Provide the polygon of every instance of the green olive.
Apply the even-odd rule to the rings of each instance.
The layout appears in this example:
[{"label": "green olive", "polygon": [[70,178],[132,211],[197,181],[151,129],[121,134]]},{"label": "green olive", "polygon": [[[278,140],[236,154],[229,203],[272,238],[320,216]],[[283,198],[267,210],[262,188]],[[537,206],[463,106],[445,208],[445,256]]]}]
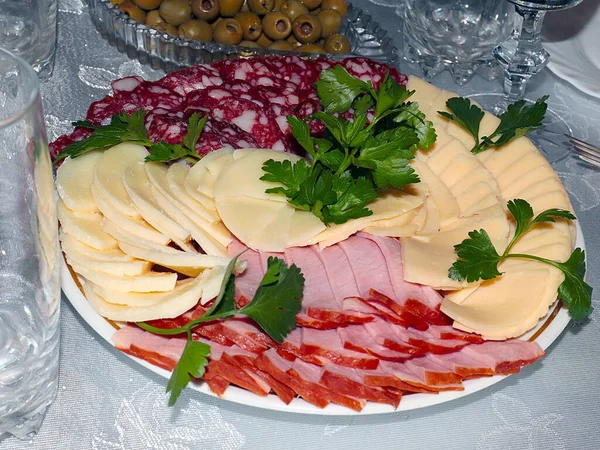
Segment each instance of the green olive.
[{"label": "green olive", "polygon": [[241,10],[243,3],[244,5],[244,0],[221,0],[221,4],[220,13],[222,17],[234,17]]},{"label": "green olive", "polygon": [[250,10],[254,12],[259,15],[264,15],[269,12],[273,11],[275,4],[275,0],[247,0]]},{"label": "green olive", "polygon": [[245,40],[256,41],[260,36],[262,32],[262,23],[258,15],[252,12],[239,12],[234,18],[241,24],[243,32],[243,36]]},{"label": "green olive", "polygon": [[314,16],[318,16],[318,15],[322,10],[323,9],[319,7],[315,9],[310,11],[310,14]]},{"label": "green olive", "polygon": [[279,50],[289,50],[289,51],[293,50],[293,47],[291,43],[285,40],[278,40],[269,45],[268,49]]},{"label": "green olive", "polygon": [[289,16],[292,21],[297,17],[304,14],[308,14],[309,12],[305,5],[298,0],[288,0],[281,6],[281,12]]},{"label": "green olive", "polygon": [[243,40],[238,45],[242,47],[255,48],[262,48],[262,47],[259,43],[255,41]]},{"label": "green olive", "polygon": [[338,11],[331,9],[323,10],[317,16],[320,21],[322,25],[322,36],[327,37],[338,32],[341,28],[342,18]]},{"label": "green olive", "polygon": [[127,0],[118,6],[120,10],[128,14],[130,18],[141,23],[145,23],[146,14],[145,11],[140,8],[131,2],[132,1]]},{"label": "green olive", "polygon": [[323,0],[302,0],[302,3],[310,10],[312,10],[317,8],[322,5],[321,4]]},{"label": "green olive", "polygon": [[326,38],[323,46],[326,52],[334,54],[343,54],[350,53],[351,49],[350,43],[346,37],[340,34],[333,34]]},{"label": "green olive", "polygon": [[289,42],[292,46],[294,49],[302,44],[297,40],[293,34],[287,38],[287,42]]},{"label": "green olive", "polygon": [[140,8],[146,10],[152,10],[157,9],[160,5],[162,1],[163,0],[131,0]]},{"label": "green olive", "polygon": [[110,1],[113,5],[117,6],[125,2],[127,0],[110,0]]},{"label": "green olive", "polygon": [[332,9],[336,10],[340,14],[342,18],[347,15],[348,7],[346,0],[323,0],[321,5],[323,10]]},{"label": "green olive", "polygon": [[165,22],[161,22],[154,25],[153,28],[163,33],[165,33],[171,35],[178,35],[178,28],[173,25],[169,24]]},{"label": "green olive", "polygon": [[324,54],[326,53],[323,48],[318,46],[319,45],[311,44],[305,44],[296,48],[295,50],[308,53],[315,53]]},{"label": "green olive", "polygon": [[274,6],[273,11],[280,11],[282,6],[286,1],[287,0],[274,0]]},{"label": "green olive", "polygon": [[162,23],[166,23],[159,13],[158,10],[147,11],[149,12],[146,15],[145,24],[151,27],[153,27],[158,24]]},{"label": "green olive", "polygon": [[164,0],[161,4],[159,10],[160,14],[165,21],[175,26],[179,26],[186,21],[191,18],[191,8],[188,0]]},{"label": "green olive", "polygon": [[240,24],[237,20],[230,18],[226,18],[221,21],[215,26],[214,31],[214,40],[219,43],[226,44],[235,45],[242,41],[243,36],[243,32],[242,28]]},{"label": "green olive", "polygon": [[256,41],[258,44],[265,48],[269,46],[273,41],[266,36],[264,32],[263,32]]},{"label": "green olive", "polygon": [[214,20],[219,16],[220,12],[220,0],[193,0],[191,4],[192,12],[196,18],[210,22]]},{"label": "green olive", "polygon": [[294,35],[302,44],[312,44],[320,39],[322,32],[322,27],[318,18],[309,14],[305,14],[297,17],[294,21],[292,26]]},{"label": "green olive", "polygon": [[184,38],[201,41],[209,42],[213,40],[213,30],[211,26],[207,22],[203,20],[191,19],[179,26],[178,31],[179,36]]},{"label": "green olive", "polygon": [[217,24],[223,20],[224,20],[223,18],[219,17],[215,20],[215,21],[211,23],[212,28],[214,29],[217,25]]},{"label": "green olive", "polygon": [[267,37],[273,40],[282,40],[287,38],[292,33],[292,22],[288,16],[281,12],[269,12],[264,16],[262,24],[263,30]]}]

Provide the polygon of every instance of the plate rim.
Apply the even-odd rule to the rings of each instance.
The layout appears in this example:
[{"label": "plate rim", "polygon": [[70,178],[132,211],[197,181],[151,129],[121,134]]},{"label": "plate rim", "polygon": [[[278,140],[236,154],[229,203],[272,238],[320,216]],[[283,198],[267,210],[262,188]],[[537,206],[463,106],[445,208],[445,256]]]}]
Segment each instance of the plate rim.
[{"label": "plate rim", "polygon": [[[461,391],[448,391],[437,394],[413,394],[403,397],[397,410],[391,406],[372,402],[368,402],[360,413],[336,404],[331,404],[322,409],[312,405],[300,398],[294,398],[290,404],[286,405],[274,394],[262,397],[235,386],[229,386],[222,398],[210,391],[207,383],[191,383],[188,388],[215,398],[235,403],[267,410],[299,414],[337,416],[351,416],[389,414],[434,406],[468,396],[491,386],[510,376],[518,376],[517,373],[512,375],[497,375],[462,381],[465,389]],[[111,339],[117,328],[93,309],[81,291],[63,257],[60,266],[60,275],[61,287],[67,299],[84,321],[117,352],[124,354],[133,361],[166,379],[170,377],[171,372],[153,365],[141,359],[120,351],[114,345]],[[555,301],[547,314],[534,329],[522,336],[525,340],[542,328],[553,314],[555,315],[550,322],[534,340],[545,350],[558,339],[571,321],[566,308]],[[585,242],[581,226],[578,219],[576,223],[577,235],[575,246],[585,251]]]}]

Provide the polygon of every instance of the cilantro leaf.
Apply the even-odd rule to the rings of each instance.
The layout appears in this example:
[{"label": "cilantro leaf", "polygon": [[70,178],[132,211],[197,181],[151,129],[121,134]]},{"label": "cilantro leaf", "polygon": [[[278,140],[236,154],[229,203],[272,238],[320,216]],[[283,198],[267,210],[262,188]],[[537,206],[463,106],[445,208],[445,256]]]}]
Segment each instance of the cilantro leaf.
[{"label": "cilantro leaf", "polygon": [[468,233],[469,238],[454,246],[459,259],[454,263],[449,270],[449,277],[454,280],[472,282],[482,279],[489,280],[501,275],[497,267],[502,258],[497,252],[485,230],[482,229],[478,231],[475,230]]},{"label": "cilantro leaf", "polygon": [[366,114],[368,110],[374,106],[375,102],[372,96],[368,95],[364,95],[357,98],[354,102],[352,107],[354,111],[356,117]]},{"label": "cilantro leaf", "polygon": [[[516,199],[508,201],[507,208],[514,218],[516,222],[516,229],[514,235],[517,239],[531,227],[532,221],[534,214],[533,210],[529,203],[521,199]],[[514,242],[517,241],[513,238]],[[508,247],[511,247],[510,243]]]},{"label": "cilantro leaf", "polygon": [[259,180],[277,183],[281,183],[284,187],[277,187],[266,189],[267,193],[281,194],[293,199],[299,194],[302,184],[310,175],[310,170],[306,161],[302,159],[293,164],[290,160],[276,161],[271,159],[265,162],[262,168],[265,173]]},{"label": "cilantro leaf", "polygon": [[320,165],[313,166],[309,177],[305,179],[301,185],[297,196],[288,201],[297,208],[309,211],[322,220],[324,220],[322,210],[324,206],[336,202],[336,194],[332,190],[332,185],[334,177],[333,173],[329,170]]},{"label": "cilantro leaf", "polygon": [[390,76],[388,71],[379,87],[377,94],[377,98],[375,108],[375,116],[383,116],[386,112],[404,102],[415,92],[413,91],[409,91],[404,87],[399,84]]},{"label": "cilantro leaf", "polygon": [[225,269],[223,276],[223,280],[219,292],[212,305],[205,313],[205,317],[216,316],[223,313],[227,314],[236,308],[236,304],[234,299],[235,291],[233,271],[241,254],[234,257],[228,264]]},{"label": "cilantro leaf", "polygon": [[315,153],[313,139],[310,133],[310,127],[302,120],[294,116],[288,116],[287,121],[290,127],[292,134],[303,148],[313,157]]},{"label": "cilantro leaf", "polygon": [[157,143],[151,144],[149,148],[149,154],[146,156],[145,161],[150,162],[166,162],[178,159],[183,158],[189,155],[189,151],[181,145],[177,144],[171,145],[161,141]]},{"label": "cilantro leaf", "polygon": [[555,222],[555,218],[563,218],[569,220],[576,220],[576,218],[570,211],[554,208],[541,212],[533,221],[533,223],[551,222]]},{"label": "cilantro leaf", "polygon": [[200,378],[204,375],[205,368],[208,364],[208,358],[210,355],[210,346],[204,343],[191,340],[188,341],[179,360],[175,366],[169,379],[166,390],[167,393],[171,393],[169,400],[169,406],[173,406],[176,402],[182,391],[187,385],[191,381],[191,377]]},{"label": "cilantro leaf", "polygon": [[593,289],[583,279],[586,271],[585,262],[585,253],[581,248],[576,248],[567,261],[559,265],[565,275],[565,279],[558,288],[558,293],[559,297],[568,308],[569,313],[575,321],[580,322],[589,316],[593,309],[591,299]]},{"label": "cilantro leaf", "polygon": [[332,189],[337,199],[335,203],[329,204],[324,210],[324,221],[326,224],[332,222],[338,224],[344,223],[349,220],[368,216],[372,215],[372,211],[365,207],[366,204],[377,198],[378,194],[370,180],[364,177],[354,179],[349,172],[345,172],[332,180]]},{"label": "cilantro leaf", "polygon": [[371,83],[367,83],[351,75],[342,66],[338,65],[330,69],[321,72],[320,76],[320,80],[315,83],[319,97],[327,113],[340,113],[348,111],[356,98],[360,95],[372,91]]},{"label": "cilantro leaf", "polygon": [[476,105],[472,105],[470,99],[461,97],[454,97],[447,100],[446,105],[451,112],[438,111],[439,114],[455,122],[462,127],[472,135],[477,144],[479,141],[479,131],[480,123],[484,116],[484,112]]},{"label": "cilantro leaf", "polygon": [[420,111],[418,103],[410,102],[399,110],[398,114],[393,120],[403,126],[411,128],[416,134],[418,138],[418,147],[425,149],[429,149],[435,142],[438,137],[431,121],[426,120],[424,113]]},{"label": "cilantro leaf", "polygon": [[289,332],[297,326],[295,318],[301,308],[301,302],[305,280],[299,268],[292,264],[289,268],[283,259],[269,257],[267,263],[267,272],[265,276],[269,273],[269,279],[261,281],[252,301],[236,312],[252,318],[275,342],[282,343]]}]

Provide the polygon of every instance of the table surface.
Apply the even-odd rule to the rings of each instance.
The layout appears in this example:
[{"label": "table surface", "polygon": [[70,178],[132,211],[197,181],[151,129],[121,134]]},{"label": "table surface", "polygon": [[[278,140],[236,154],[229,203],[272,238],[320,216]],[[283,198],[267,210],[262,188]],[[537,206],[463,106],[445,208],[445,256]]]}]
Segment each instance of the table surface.
[{"label": "table surface", "polygon": [[[419,410],[375,416],[332,417],[295,415],[243,406],[187,390],[174,408],[167,407],[166,380],[133,362],[101,339],[77,314],[63,296],[61,315],[62,335],[58,397],[49,410],[40,432],[32,442],[22,442],[10,437],[0,447],[12,449],[95,449],[99,450],[132,449],[265,449],[321,448],[434,449],[520,450],[525,449],[581,450],[599,448],[600,386],[600,301],[595,291],[594,300],[597,309],[583,326],[570,326],[548,351],[542,361],[483,391],[452,402]],[[59,0],[59,31],[56,66],[52,78],[41,85],[50,140],[71,130],[70,122],[84,117],[90,102],[107,95],[112,79],[133,74],[155,79],[164,75],[127,58],[101,38],[92,25],[84,0]],[[600,236],[596,234],[600,216],[600,171],[571,156],[554,165],[568,191],[585,236],[588,253],[588,283],[600,292]],[[550,93],[550,106],[565,118],[577,137],[600,144],[600,101],[581,93],[546,70],[533,80],[528,93],[531,99]],[[367,9],[400,45],[399,12],[392,6],[401,0],[354,0],[357,6]],[[477,76],[466,86],[458,87],[446,72],[436,77],[434,83],[462,94],[501,91],[500,81],[488,82]],[[401,63],[402,72],[419,74],[419,68]]]}]

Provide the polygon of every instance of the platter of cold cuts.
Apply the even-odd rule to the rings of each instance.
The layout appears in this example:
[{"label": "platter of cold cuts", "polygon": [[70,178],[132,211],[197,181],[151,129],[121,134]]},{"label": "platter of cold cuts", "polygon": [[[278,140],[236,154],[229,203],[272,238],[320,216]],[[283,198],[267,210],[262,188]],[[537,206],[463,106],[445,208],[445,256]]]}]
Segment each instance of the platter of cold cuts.
[{"label": "platter of cold cuts", "polygon": [[61,282],[64,293],[80,315],[105,340],[138,363],[169,379],[167,387],[172,405],[185,387],[238,403],[282,411],[313,414],[379,414],[434,405],[479,391],[536,362],[536,376],[544,376],[539,359],[572,319],[587,314],[585,282],[584,242],[566,191],[553,169],[516,124],[525,115],[536,116],[545,105],[512,107],[514,133],[507,131],[507,120],[480,110],[476,104],[385,65],[362,58],[306,60],[293,56],[231,60],[183,69],[152,83],[135,76],[114,81],[112,94],[93,103],[73,132],[50,144],[57,169],[58,212],[62,250]]}]

